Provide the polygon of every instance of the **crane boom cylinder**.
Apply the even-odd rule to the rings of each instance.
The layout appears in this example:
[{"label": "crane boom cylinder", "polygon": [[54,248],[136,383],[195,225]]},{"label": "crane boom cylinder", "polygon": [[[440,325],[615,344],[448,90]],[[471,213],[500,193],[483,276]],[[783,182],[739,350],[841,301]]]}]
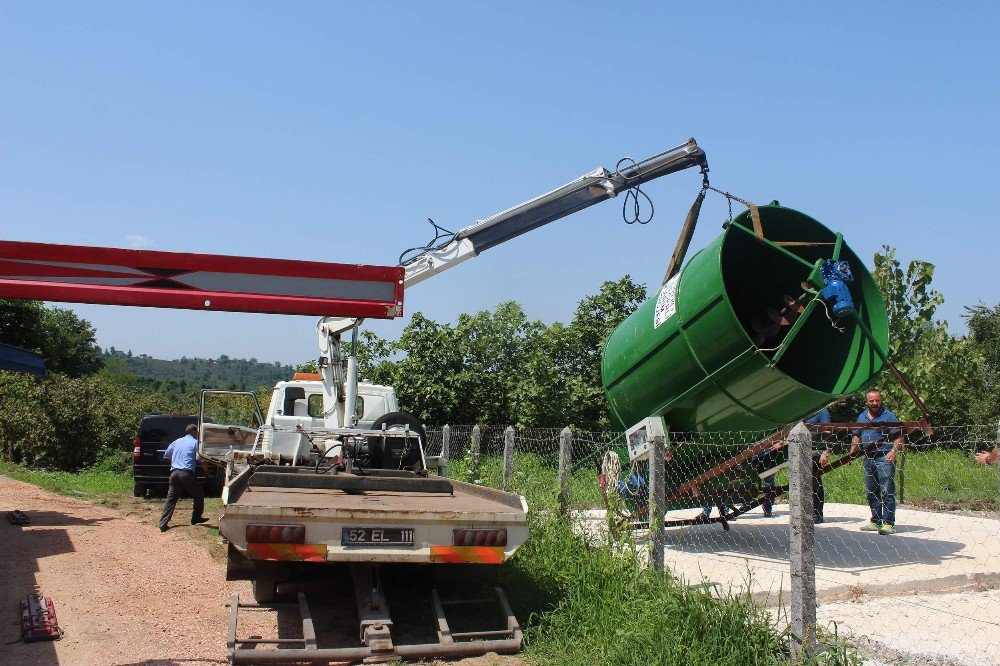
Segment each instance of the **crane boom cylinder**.
[{"label": "crane boom cylinder", "polygon": [[613,197],[619,193],[659,177],[695,166],[707,166],[706,155],[693,138],[682,145],[612,172],[604,168],[598,168],[558,188],[496,214],[458,231],[452,241],[436,248],[431,248],[406,262],[405,286],[411,286],[499,244]]}]

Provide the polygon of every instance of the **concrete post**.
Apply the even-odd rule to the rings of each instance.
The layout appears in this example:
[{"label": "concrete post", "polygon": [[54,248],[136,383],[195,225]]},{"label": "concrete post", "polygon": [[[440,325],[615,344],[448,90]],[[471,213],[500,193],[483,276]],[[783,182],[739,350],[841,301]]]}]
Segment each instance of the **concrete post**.
[{"label": "concrete post", "polygon": [[788,444],[789,452],[790,552],[791,582],[791,663],[802,663],[815,654],[816,642],[816,598],[814,540],[814,516],[812,474],[812,435],[801,421],[791,431]]},{"label": "concrete post", "polygon": [[559,511],[564,515],[568,515],[570,503],[570,492],[569,485],[571,473],[573,436],[571,429],[567,426],[560,432],[560,441],[558,465],[559,486],[560,490],[559,499]]},{"label": "concrete post", "polygon": [[508,426],[504,432],[503,469],[503,490],[509,490],[513,471],[514,443],[515,437],[515,431],[512,426]]},{"label": "concrete post", "polygon": [[649,462],[650,496],[649,516],[650,520],[650,556],[652,568],[656,573],[662,574],[664,570],[665,542],[666,538],[664,525],[665,513],[665,434],[653,434],[649,439],[651,454]]},{"label": "concrete post", "polygon": [[450,455],[450,438],[451,430],[449,425],[445,424],[442,429],[442,448],[439,466],[439,475],[447,477]]},{"label": "concrete post", "polygon": [[480,455],[481,429],[479,425],[474,425],[472,432],[472,436],[471,447],[472,451],[471,472],[471,479],[473,483],[481,483],[479,471]]}]

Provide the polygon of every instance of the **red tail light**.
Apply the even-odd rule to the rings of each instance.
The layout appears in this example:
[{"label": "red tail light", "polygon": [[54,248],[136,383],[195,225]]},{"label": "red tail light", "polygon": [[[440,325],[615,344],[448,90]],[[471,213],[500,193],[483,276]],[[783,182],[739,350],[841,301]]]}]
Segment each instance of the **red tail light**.
[{"label": "red tail light", "polygon": [[303,525],[247,524],[245,530],[246,539],[248,543],[278,543],[301,544],[305,542]]},{"label": "red tail light", "polygon": [[141,441],[139,437],[136,437],[134,442],[133,457],[133,462],[139,462],[140,460]]},{"label": "red tail light", "polygon": [[453,530],[453,545],[458,546],[506,546],[507,540],[507,531],[504,527],[495,529],[457,529]]}]

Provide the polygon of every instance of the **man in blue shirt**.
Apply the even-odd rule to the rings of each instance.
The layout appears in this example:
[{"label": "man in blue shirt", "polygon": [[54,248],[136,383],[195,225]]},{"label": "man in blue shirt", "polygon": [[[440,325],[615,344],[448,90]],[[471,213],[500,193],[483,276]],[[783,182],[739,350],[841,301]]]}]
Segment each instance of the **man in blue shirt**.
[{"label": "man in blue shirt", "polygon": [[[856,431],[852,437],[851,454],[857,453],[861,444],[866,449],[876,444],[873,451],[865,453],[863,459],[863,474],[867,497],[871,511],[871,519],[867,524],[861,527],[861,531],[875,531],[883,535],[894,534],[895,514],[894,480],[896,456],[905,441],[899,428],[879,429]],[[895,422],[899,421],[897,416],[884,407],[881,393],[876,390],[869,390],[866,395],[867,409],[860,414],[857,420],[860,423]]]},{"label": "man in blue shirt", "polygon": [[185,435],[173,441],[164,453],[164,460],[170,461],[171,469],[168,494],[159,523],[161,532],[166,531],[182,490],[186,490],[193,497],[192,526],[208,521],[202,514],[204,506],[204,494],[196,475],[198,441],[196,437],[198,430],[196,424],[189,424],[185,430]]},{"label": "man in blue shirt", "polygon": [[[819,465],[826,463],[818,458],[818,454],[814,454],[813,461],[813,484],[814,522],[819,523],[824,522],[823,512],[825,497],[825,491],[822,481]],[[808,424],[828,424],[832,421],[828,408],[824,408],[804,421]],[[770,454],[779,450],[786,445],[786,441],[778,441],[770,448],[757,453],[753,458],[763,458]],[[764,516],[770,518],[773,514],[773,498],[770,494],[766,494],[762,506]],[[775,476],[771,474],[763,479],[765,489],[775,488]],[[743,505],[740,509],[744,509],[747,505]]]}]

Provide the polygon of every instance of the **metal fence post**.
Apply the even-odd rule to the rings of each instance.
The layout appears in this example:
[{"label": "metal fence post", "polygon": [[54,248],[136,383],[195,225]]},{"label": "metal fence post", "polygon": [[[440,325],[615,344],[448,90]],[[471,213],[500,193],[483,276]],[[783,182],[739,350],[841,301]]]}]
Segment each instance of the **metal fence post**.
[{"label": "metal fence post", "polygon": [[816,594],[814,540],[814,517],[812,471],[812,435],[801,421],[790,431],[789,442],[790,564],[791,570],[791,651],[792,663],[801,663],[815,654],[816,642]]},{"label": "metal fence post", "polygon": [[571,429],[567,426],[560,433],[560,440],[558,466],[559,486],[560,490],[559,499],[559,510],[563,515],[567,515],[569,511],[570,501],[570,490],[569,485],[570,481],[572,457],[572,449],[573,437]]},{"label": "metal fence post", "polygon": [[480,461],[480,452],[481,430],[480,425],[475,425],[472,430],[471,441],[472,450],[471,473],[472,483],[481,483],[479,471]]},{"label": "metal fence post", "polygon": [[503,469],[503,490],[509,490],[511,478],[513,473],[514,441],[515,437],[515,431],[512,426],[508,426],[504,432]]},{"label": "metal fence post", "polygon": [[662,574],[664,570],[665,542],[665,529],[664,525],[665,511],[665,434],[652,434],[649,440],[651,451],[649,462],[650,496],[650,534],[651,544],[650,557],[653,570],[657,573]]},{"label": "metal fence post", "polygon": [[449,425],[445,424],[442,429],[442,449],[439,464],[439,475],[447,477],[448,475],[449,460],[450,456],[450,436],[451,430]]}]

